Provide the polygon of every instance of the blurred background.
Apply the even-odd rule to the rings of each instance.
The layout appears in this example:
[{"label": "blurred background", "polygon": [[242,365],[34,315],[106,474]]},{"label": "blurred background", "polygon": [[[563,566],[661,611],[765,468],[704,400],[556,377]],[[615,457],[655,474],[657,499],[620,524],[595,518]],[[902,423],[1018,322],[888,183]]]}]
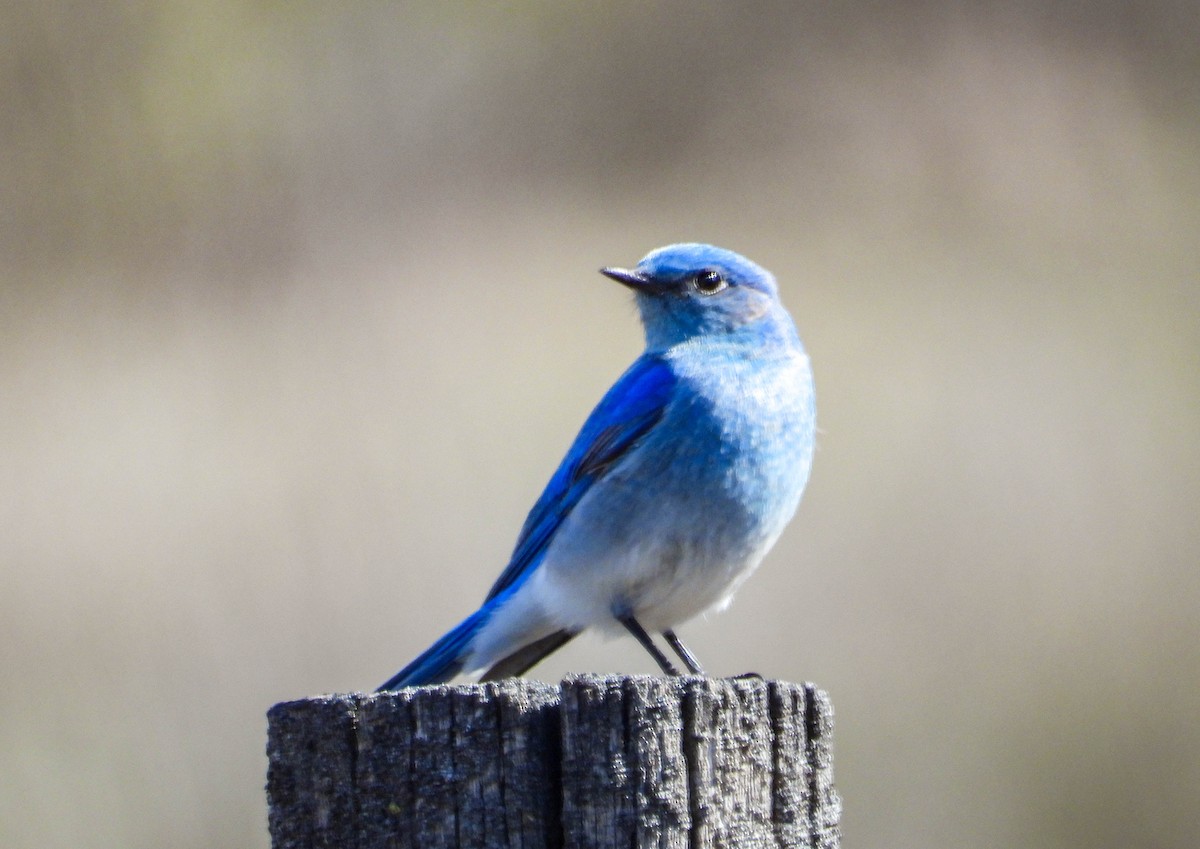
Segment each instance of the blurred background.
[{"label": "blurred background", "polygon": [[[275,701],[376,686],[475,606],[503,566],[524,516],[590,408],[642,345],[630,295],[595,272],[676,240],[707,240],[744,253],[775,272],[816,366],[821,437],[813,478],[795,523],[727,613],[680,629],[714,675],[758,672],[826,687],[837,709],[836,766],[847,847],[1193,847],[1200,832],[1200,11],[1194,0],[1119,2],[580,3],[52,2],[5,0],[0,12],[0,845],[23,847],[265,847],[265,712]],[[633,641],[583,638],[534,670],[545,681],[571,671],[654,672]]]}]

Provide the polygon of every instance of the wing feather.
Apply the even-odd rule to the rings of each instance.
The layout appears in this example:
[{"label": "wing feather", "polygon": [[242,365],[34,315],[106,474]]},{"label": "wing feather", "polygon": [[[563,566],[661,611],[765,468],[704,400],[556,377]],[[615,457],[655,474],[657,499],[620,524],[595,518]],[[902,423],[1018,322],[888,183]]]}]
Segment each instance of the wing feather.
[{"label": "wing feather", "polygon": [[660,420],[675,388],[676,378],[670,367],[658,357],[644,355],[636,361],[612,387],[593,411],[524,523],[510,561],[487,595],[489,600],[520,585],[538,564],[552,538],[583,495],[646,436]]}]

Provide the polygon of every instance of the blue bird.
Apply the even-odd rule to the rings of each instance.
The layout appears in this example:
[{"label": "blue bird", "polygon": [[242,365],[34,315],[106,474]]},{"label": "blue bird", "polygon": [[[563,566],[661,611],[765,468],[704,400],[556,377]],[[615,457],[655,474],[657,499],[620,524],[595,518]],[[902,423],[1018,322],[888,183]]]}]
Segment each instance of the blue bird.
[{"label": "blue bird", "polygon": [[738,586],[754,571],[794,514],[809,475],[814,445],[814,391],[809,361],[770,273],[734,252],[703,244],[676,244],[650,252],[634,269],[602,268],[603,274],[633,290],[645,332],[646,348],[596,406],[526,519],[509,562],[480,608],[379,688],[385,690],[446,681],[460,674],[480,674],[485,681],[521,674],[586,628],[634,635],[669,676],[680,672],[650,636],[660,632],[690,673],[702,674],[701,665],[672,629],[699,613],[726,608]]}]

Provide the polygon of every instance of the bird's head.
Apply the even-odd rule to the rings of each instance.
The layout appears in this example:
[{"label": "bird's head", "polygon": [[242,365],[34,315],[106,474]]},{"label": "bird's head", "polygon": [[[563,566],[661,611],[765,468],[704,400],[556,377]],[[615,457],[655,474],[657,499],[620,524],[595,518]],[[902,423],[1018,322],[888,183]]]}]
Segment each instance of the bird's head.
[{"label": "bird's head", "polygon": [[667,246],[651,252],[632,269],[609,267],[600,270],[603,274],[631,288],[636,294],[649,349],[660,349],[701,337],[794,336],[794,327],[779,302],[776,282],[770,273],[737,253],[705,244],[686,243]]}]

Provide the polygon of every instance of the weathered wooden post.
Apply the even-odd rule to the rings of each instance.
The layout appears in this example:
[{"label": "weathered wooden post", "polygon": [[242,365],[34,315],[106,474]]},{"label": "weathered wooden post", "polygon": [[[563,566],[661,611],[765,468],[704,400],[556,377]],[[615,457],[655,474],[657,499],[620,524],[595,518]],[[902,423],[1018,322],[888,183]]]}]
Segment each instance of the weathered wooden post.
[{"label": "weathered wooden post", "polygon": [[826,695],[812,686],[753,679],[666,678],[583,675],[566,678],[559,687],[518,679],[480,685],[427,687],[386,694],[329,696],[279,704],[269,711],[269,820],[274,849],[412,847],[622,847],[807,847],[833,849],[839,845],[840,802],[832,781],[832,707]]}]

